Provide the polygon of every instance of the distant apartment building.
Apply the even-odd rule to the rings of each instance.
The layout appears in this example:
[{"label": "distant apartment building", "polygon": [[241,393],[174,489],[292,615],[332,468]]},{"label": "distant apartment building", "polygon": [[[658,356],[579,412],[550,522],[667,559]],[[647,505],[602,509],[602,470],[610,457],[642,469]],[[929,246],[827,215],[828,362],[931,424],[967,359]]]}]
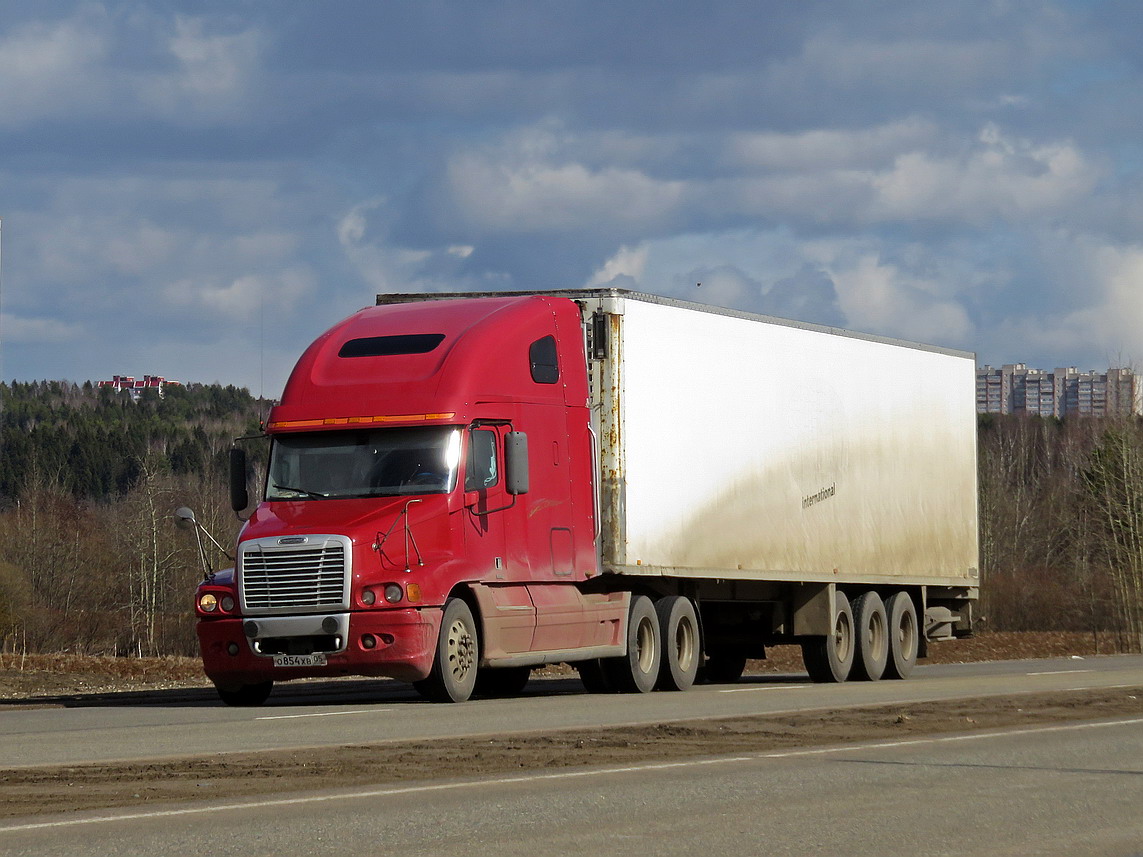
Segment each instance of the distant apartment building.
[{"label": "distant apartment building", "polygon": [[144,375],[142,379],[137,379],[132,376],[115,375],[111,381],[99,381],[98,388],[108,387],[117,392],[128,391],[136,401],[145,389],[156,389],[160,397],[164,394],[164,388],[170,386],[182,386],[180,381],[168,380],[161,376]]},{"label": "distant apartment building", "polygon": [[986,366],[977,369],[977,413],[1020,414],[1048,417],[1085,416],[1104,417],[1143,413],[1143,382],[1131,369],[1111,368],[1105,374],[1094,371],[1081,372],[1075,367],[1057,368],[1050,372],[1028,367],[1024,364],[1007,364],[999,368]]}]

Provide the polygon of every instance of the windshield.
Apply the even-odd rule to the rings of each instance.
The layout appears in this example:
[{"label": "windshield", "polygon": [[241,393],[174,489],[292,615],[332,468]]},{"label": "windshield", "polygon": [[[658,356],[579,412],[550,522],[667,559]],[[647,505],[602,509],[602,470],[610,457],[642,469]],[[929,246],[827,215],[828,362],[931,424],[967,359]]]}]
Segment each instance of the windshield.
[{"label": "windshield", "polygon": [[461,430],[456,427],[440,426],[421,428],[396,428],[352,430],[277,436],[272,445],[266,495],[267,501],[336,498],[348,498],[443,493],[450,492],[455,485],[460,454]]}]

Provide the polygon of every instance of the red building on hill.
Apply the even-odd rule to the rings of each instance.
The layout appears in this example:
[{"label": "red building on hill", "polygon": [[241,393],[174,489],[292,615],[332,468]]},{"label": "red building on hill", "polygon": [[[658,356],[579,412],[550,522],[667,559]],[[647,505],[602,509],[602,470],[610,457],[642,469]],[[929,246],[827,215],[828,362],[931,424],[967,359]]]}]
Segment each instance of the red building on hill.
[{"label": "red building on hill", "polygon": [[161,397],[164,392],[164,388],[168,386],[182,386],[180,381],[168,380],[161,376],[144,375],[142,379],[137,379],[132,376],[115,375],[111,381],[104,380],[98,383],[99,388],[108,387],[118,392],[126,391],[130,393],[133,399],[138,399],[144,389],[156,389]]}]

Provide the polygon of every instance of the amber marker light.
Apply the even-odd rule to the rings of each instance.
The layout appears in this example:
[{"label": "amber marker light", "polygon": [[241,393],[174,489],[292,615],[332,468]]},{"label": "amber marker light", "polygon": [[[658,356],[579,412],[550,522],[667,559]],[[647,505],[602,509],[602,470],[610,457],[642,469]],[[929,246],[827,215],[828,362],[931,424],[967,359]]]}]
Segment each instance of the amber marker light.
[{"label": "amber marker light", "polygon": [[421,601],[421,590],[418,584],[413,583],[406,586],[405,594],[408,601],[416,603]]},{"label": "amber marker light", "polygon": [[440,413],[395,415],[384,415],[349,417],[335,417],[319,419],[293,420],[276,421],[269,423],[268,428],[272,430],[326,427],[331,426],[366,425],[382,423],[403,423],[447,420],[455,417],[455,412]]}]

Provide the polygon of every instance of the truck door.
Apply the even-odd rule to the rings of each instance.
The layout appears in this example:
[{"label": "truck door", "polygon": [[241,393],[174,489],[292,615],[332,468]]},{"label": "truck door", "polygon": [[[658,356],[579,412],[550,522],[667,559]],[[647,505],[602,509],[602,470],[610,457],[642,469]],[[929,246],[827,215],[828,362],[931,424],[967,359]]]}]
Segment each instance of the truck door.
[{"label": "truck door", "polygon": [[513,530],[519,506],[507,491],[504,466],[504,439],[510,428],[505,425],[477,424],[469,428],[464,479],[465,551],[484,587],[488,600],[482,603],[482,623],[485,636],[482,642],[483,656],[492,658],[530,651],[536,622],[536,612],[526,585],[527,565],[519,559],[519,533]]},{"label": "truck door", "polygon": [[477,424],[468,429],[464,485],[466,514],[465,535],[466,552],[482,580],[507,580],[507,540],[505,511],[512,505],[512,499],[506,492],[503,470],[503,437],[507,430],[507,426]]}]

